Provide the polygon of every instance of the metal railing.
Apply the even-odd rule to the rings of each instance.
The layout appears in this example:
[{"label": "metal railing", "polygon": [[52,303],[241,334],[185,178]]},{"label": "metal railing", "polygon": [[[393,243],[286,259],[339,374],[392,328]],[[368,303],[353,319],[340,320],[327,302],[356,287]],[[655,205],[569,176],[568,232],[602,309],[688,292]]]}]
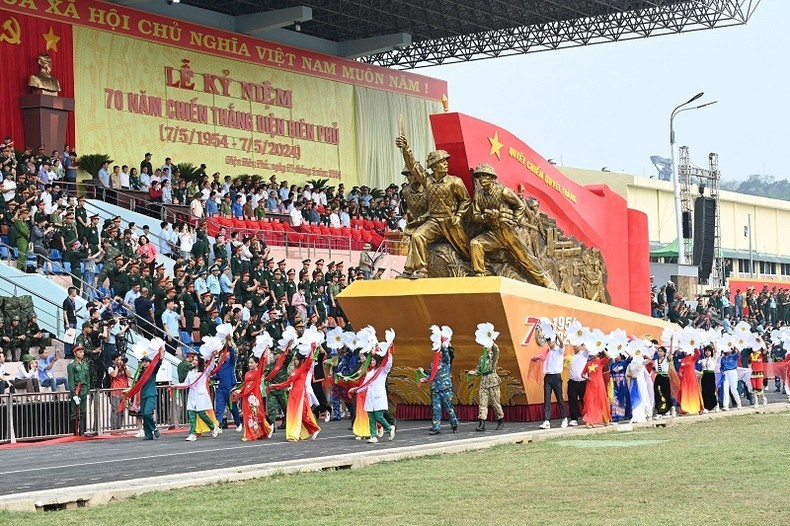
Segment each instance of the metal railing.
[{"label": "metal railing", "polygon": [[[71,416],[71,397],[69,392],[59,391],[57,392],[23,393],[11,393],[0,395],[0,444],[24,441],[36,441],[70,436],[74,435],[75,423]],[[86,418],[86,435],[126,434],[141,428],[140,419],[129,414],[128,409],[117,411],[120,400],[119,390],[105,389],[97,389],[90,392],[83,410]],[[168,385],[158,385],[155,419],[160,428],[175,429],[188,424],[186,408],[186,392],[171,392]]]},{"label": "metal railing", "polygon": [[[166,340],[166,334],[164,330],[149,322],[130,309],[123,303],[128,316],[135,322],[135,328],[139,331],[139,327],[143,327],[149,332]],[[61,327],[60,322],[63,318],[62,306],[58,305],[47,298],[0,275],[1,279],[18,287],[45,301],[58,309],[58,325],[56,334],[58,339],[62,333],[60,331]],[[83,286],[87,288],[91,296],[98,299],[103,297],[104,293],[94,286],[82,280],[81,276],[77,276],[72,272],[66,274],[73,279],[75,277],[81,281]],[[62,262],[53,261],[49,257],[36,255],[52,265],[57,265],[66,270]],[[183,348],[187,348],[192,346],[181,341],[179,337],[172,336],[171,339],[179,346]],[[0,242],[0,246],[11,248],[10,246]],[[9,249],[9,262],[11,259],[11,252]]]}]

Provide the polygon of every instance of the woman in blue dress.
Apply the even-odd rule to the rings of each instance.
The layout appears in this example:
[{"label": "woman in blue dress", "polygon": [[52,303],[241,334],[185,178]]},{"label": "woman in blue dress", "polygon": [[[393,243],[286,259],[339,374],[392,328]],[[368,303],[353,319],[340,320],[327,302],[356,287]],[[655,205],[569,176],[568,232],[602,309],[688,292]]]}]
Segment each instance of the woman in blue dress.
[{"label": "woman in blue dress", "polygon": [[626,372],[631,360],[620,353],[610,367],[610,372],[613,385],[613,396],[611,404],[611,415],[613,423],[617,423],[621,421],[630,421],[632,417],[631,403],[628,384],[626,376]]}]

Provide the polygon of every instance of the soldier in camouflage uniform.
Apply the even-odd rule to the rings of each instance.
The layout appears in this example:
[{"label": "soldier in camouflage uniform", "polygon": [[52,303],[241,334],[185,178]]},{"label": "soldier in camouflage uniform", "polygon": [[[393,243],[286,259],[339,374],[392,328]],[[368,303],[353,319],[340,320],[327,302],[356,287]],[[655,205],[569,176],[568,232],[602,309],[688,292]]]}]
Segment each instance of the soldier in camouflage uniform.
[{"label": "soldier in camouflage uniform", "polygon": [[28,354],[29,344],[26,327],[22,325],[20,316],[14,315],[11,320],[11,324],[6,329],[6,333],[10,339],[9,350],[12,356],[12,361],[19,361],[21,356]]},{"label": "soldier in camouflage uniform", "polygon": [[478,414],[479,422],[474,431],[485,431],[485,421],[488,415],[488,405],[492,405],[498,422],[496,430],[501,430],[504,426],[504,415],[500,400],[500,388],[501,380],[496,371],[497,370],[499,355],[499,347],[494,343],[491,348],[485,349],[475,370],[470,370],[468,375],[480,377],[479,392],[479,412]]},{"label": "soldier in camouflage uniform", "polygon": [[434,435],[441,433],[441,422],[443,409],[447,412],[453,433],[457,430],[458,422],[452,401],[453,396],[451,366],[454,355],[454,349],[447,340],[435,353],[440,353],[437,370],[435,372],[432,364],[428,377],[421,379],[421,382],[430,382],[431,386],[432,420],[432,427],[429,434]]}]

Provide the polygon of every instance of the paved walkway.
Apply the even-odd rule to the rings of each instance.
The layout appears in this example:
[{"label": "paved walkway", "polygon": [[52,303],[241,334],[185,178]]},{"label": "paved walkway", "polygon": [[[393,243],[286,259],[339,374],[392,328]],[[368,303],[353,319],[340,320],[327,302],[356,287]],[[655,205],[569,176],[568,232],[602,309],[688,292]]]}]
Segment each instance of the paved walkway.
[{"label": "paved walkway", "polygon": [[[457,434],[452,434],[447,425],[442,435],[428,436],[428,422],[400,421],[395,442],[384,439],[377,445],[354,439],[345,421],[325,423],[317,440],[294,443],[285,442],[284,431],[277,431],[271,440],[246,442],[231,428],[216,438],[206,436],[193,443],[184,442],[186,431],[163,433],[159,440],[149,441],[131,438],[1,449],[3,462],[0,468],[0,479],[14,483],[0,485],[0,509],[30,510],[81,505],[99,505],[115,498],[126,498],[152,491],[219,482],[263,477],[278,473],[356,468],[382,461],[487,448],[495,445],[615,431],[618,426],[590,429],[582,427],[560,429],[557,421],[549,431],[538,430],[539,422],[509,423],[504,431],[493,431],[495,424],[485,433],[474,432],[475,422],[461,423]],[[755,412],[755,408],[747,407],[742,410],[663,420],[668,426]],[[790,403],[779,402],[768,405],[768,413],[790,410]],[[653,426],[650,422],[633,427]]]}]

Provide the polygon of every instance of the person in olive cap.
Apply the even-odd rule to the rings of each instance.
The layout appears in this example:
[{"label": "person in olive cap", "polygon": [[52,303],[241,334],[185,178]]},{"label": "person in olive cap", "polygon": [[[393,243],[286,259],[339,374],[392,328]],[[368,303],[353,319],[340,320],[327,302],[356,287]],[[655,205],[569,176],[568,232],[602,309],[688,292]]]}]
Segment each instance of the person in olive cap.
[{"label": "person in olive cap", "polygon": [[11,319],[11,323],[9,327],[7,327],[6,332],[10,338],[9,349],[12,356],[12,361],[20,361],[20,356],[28,354],[29,346],[26,327],[22,326],[20,316],[14,315]]},{"label": "person in olive cap", "polygon": [[75,358],[67,367],[67,377],[70,388],[71,404],[71,422],[76,423],[79,414],[79,421],[74,430],[74,435],[83,435],[86,430],[86,426],[87,398],[90,387],[90,377],[89,364],[85,359],[84,349],[82,345],[76,345],[72,350]]}]

